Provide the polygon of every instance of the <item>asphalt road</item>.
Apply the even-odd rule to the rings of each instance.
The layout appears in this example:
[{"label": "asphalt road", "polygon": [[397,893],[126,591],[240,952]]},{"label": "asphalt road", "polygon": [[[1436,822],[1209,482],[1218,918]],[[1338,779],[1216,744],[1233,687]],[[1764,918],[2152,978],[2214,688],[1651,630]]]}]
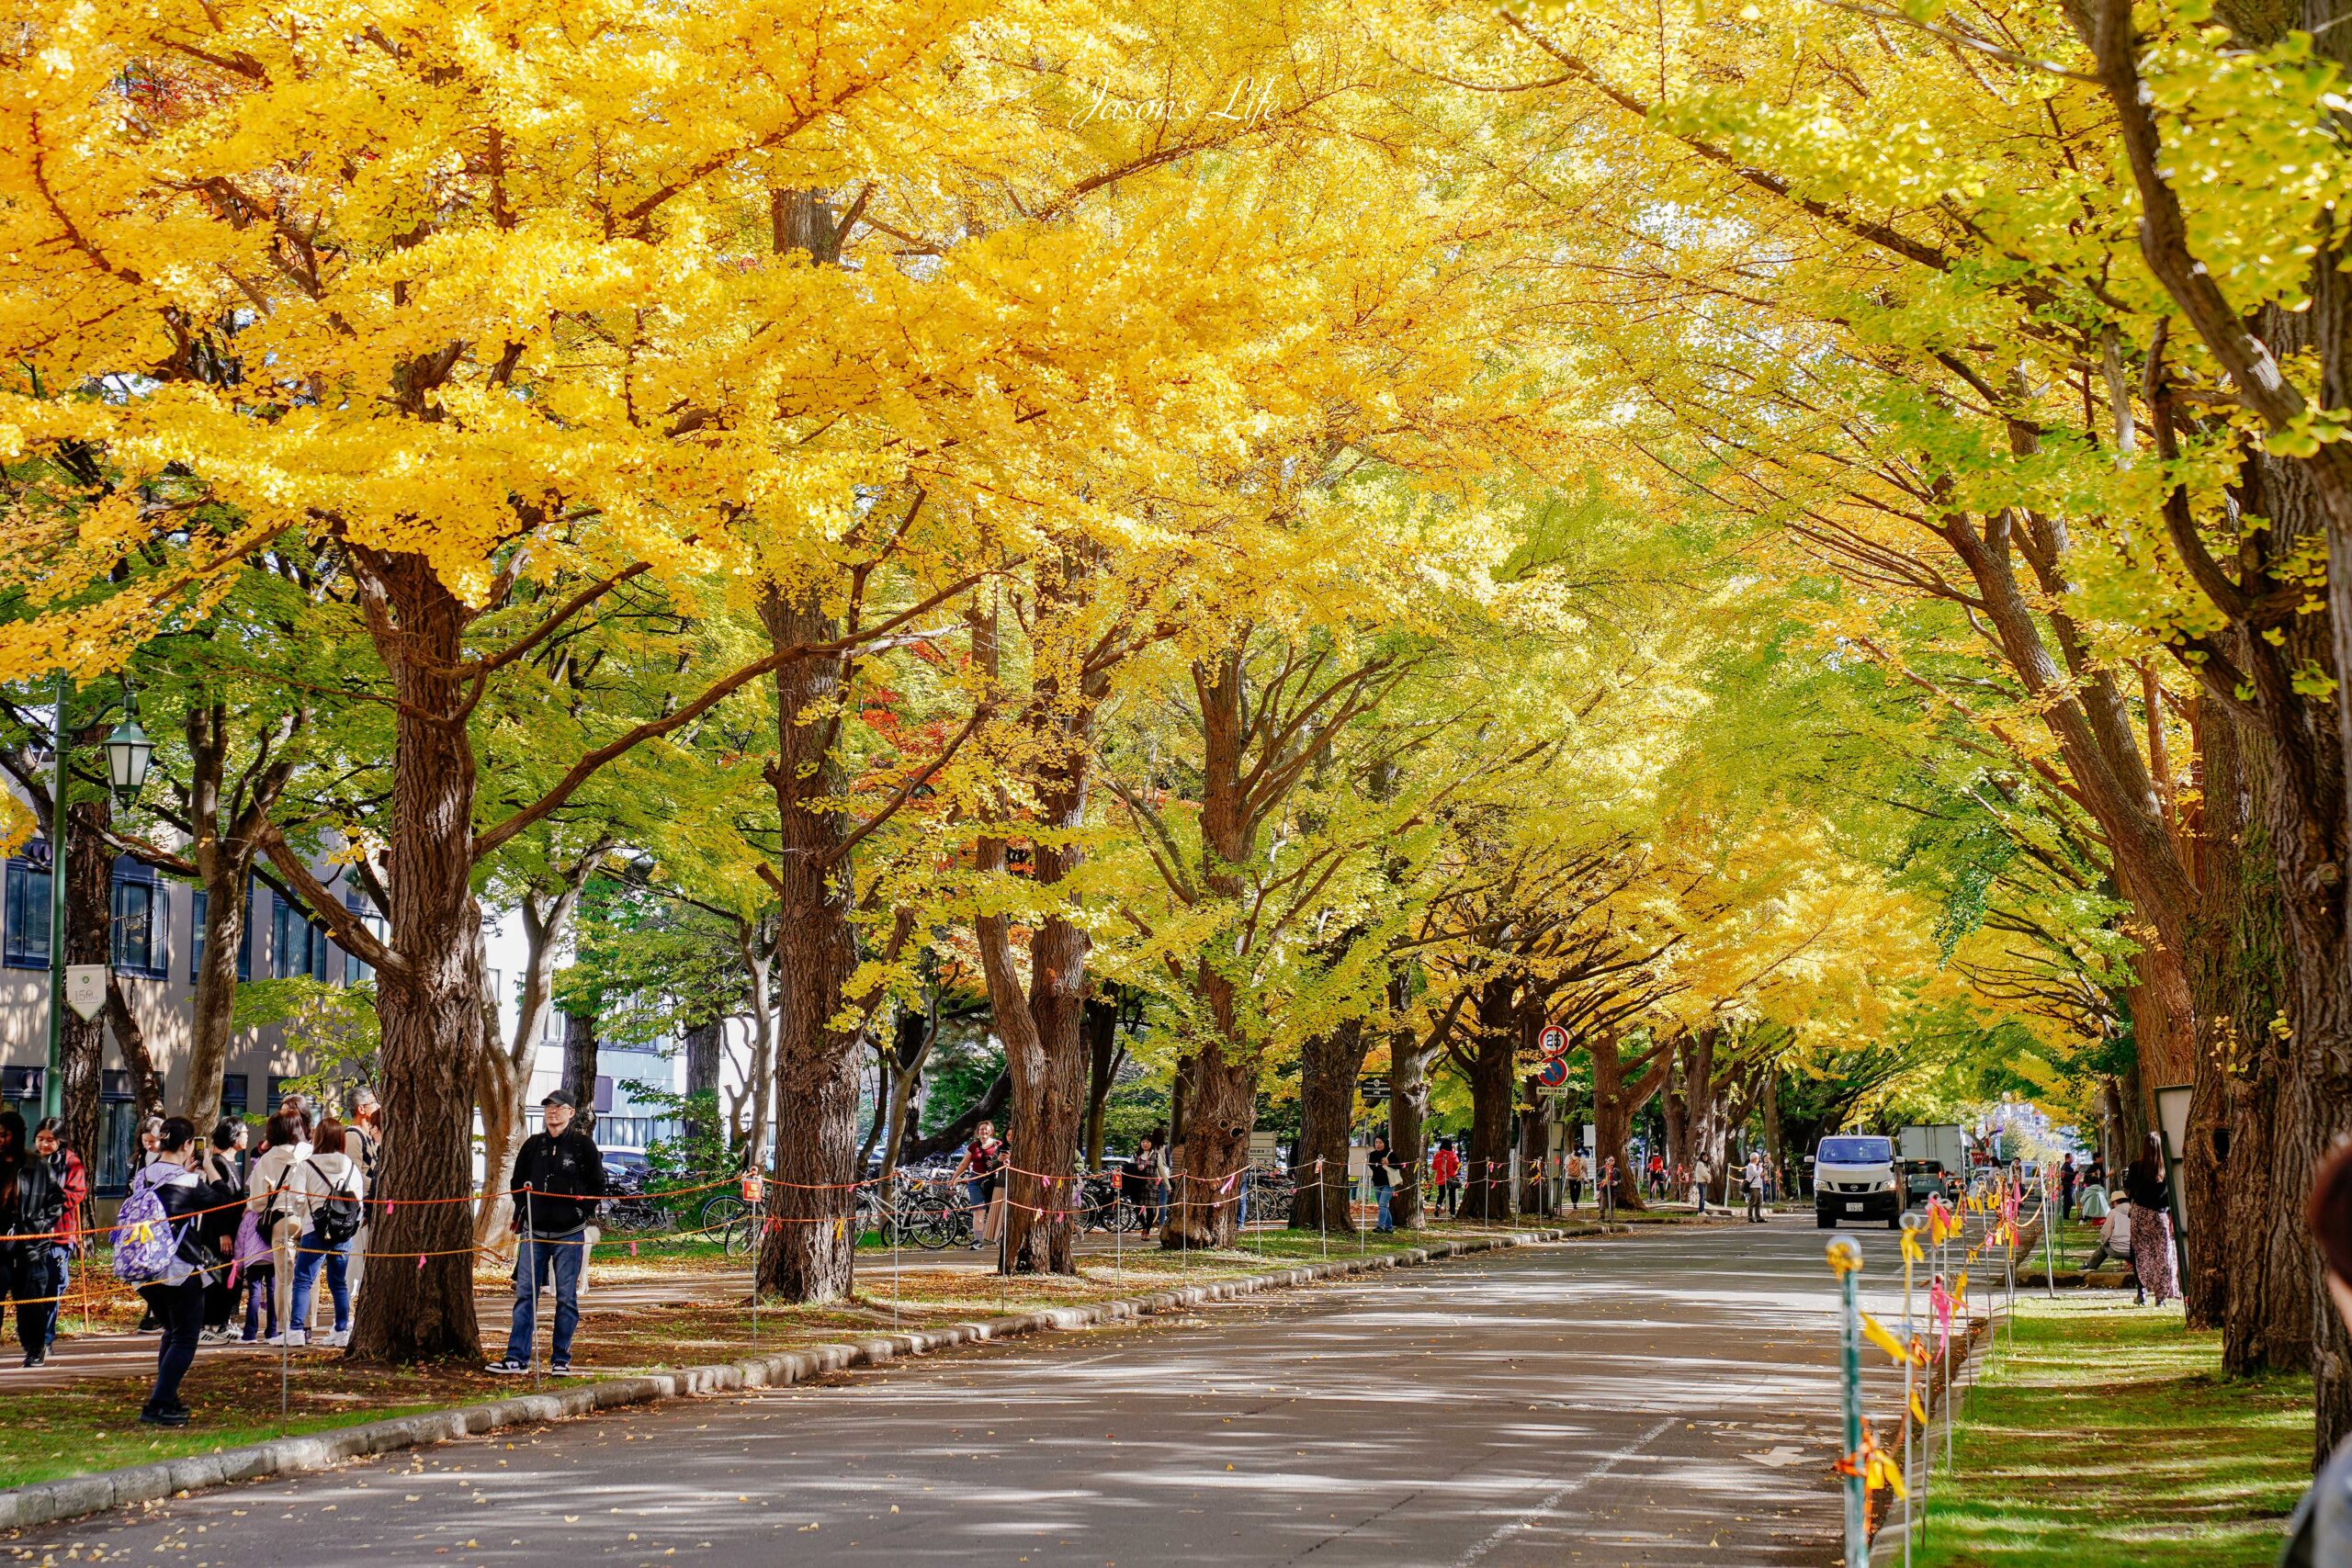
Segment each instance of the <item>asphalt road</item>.
[{"label": "asphalt road", "polygon": [[[1345,1565],[1831,1564],[1840,1508],[1827,1473],[1837,1438],[1835,1294],[1818,1233],[1806,1217],[1517,1251],[1216,1306],[1180,1320],[1018,1341],[749,1397],[685,1402],[414,1452],[322,1474],[209,1492],[152,1508],[25,1533],[13,1551],[208,1568],[315,1568],[318,1563],[631,1563],[977,1565]],[[1895,1265],[1892,1235],[1855,1229],[1881,1291]],[[1876,1371],[1871,1407],[1892,1415],[1900,1394]]]}]

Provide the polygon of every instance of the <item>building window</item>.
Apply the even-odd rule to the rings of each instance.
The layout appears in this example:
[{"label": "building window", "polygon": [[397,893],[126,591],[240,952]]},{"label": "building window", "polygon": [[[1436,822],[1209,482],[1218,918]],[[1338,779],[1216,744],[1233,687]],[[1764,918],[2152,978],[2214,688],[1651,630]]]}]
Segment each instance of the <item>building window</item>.
[{"label": "building window", "polygon": [[100,1073],[98,1147],[93,1159],[91,1151],[82,1151],[91,1169],[94,1192],[115,1197],[127,1190],[130,1177],[141,1159],[137,1139],[139,1121],[129,1072],[110,1069]]},{"label": "building window", "polygon": [[44,845],[37,841],[32,847],[43,853],[40,863],[28,857],[11,858],[6,869],[5,964],[12,967],[47,969],[50,965],[50,941],[51,929],[51,878]]},{"label": "building window", "polygon": [[278,979],[306,975],[322,980],[327,979],[327,943],[323,931],[303,916],[300,908],[280,897],[272,897],[271,974]]},{"label": "building window", "polygon": [[113,869],[110,961],[114,968],[129,976],[161,979],[168,976],[165,934],[167,931],[168,890],[152,869],[127,857],[119,857]]},{"label": "building window", "polygon": [[[383,917],[378,913],[359,896],[346,896],[345,908],[355,920],[380,941],[386,939],[388,928]],[[345,953],[344,958],[344,984],[354,986],[372,980],[374,974],[373,967],[354,954]]]},{"label": "building window", "polygon": [[250,1082],[249,1074],[228,1074],[223,1076],[221,1096],[221,1113],[223,1117],[243,1117],[247,1111]]},{"label": "building window", "polygon": [[28,1122],[37,1120],[41,1100],[44,1068],[40,1066],[0,1066],[0,1102],[25,1115]]},{"label": "building window", "polygon": [[[209,908],[209,893],[199,889],[193,896],[191,954],[188,981],[193,985],[199,979],[206,946],[205,931]],[[238,962],[238,980],[242,982],[251,979],[251,953],[253,942],[252,896],[249,886],[246,897],[246,917],[242,926]]]}]

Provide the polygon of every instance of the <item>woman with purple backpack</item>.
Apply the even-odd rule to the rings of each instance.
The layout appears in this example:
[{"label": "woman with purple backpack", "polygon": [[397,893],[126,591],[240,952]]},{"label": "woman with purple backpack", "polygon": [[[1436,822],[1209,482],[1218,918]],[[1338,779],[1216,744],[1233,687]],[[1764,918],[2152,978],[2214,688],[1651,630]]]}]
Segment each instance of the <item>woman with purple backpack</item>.
[{"label": "woman with purple backpack", "polygon": [[[116,1230],[117,1271],[139,1280],[138,1290],[162,1330],[155,1382],[139,1419],[144,1424],[175,1427],[187,1426],[191,1415],[178,1398],[181,1382],[195,1357],[203,1324],[209,1273],[222,1265],[202,1234],[200,1213],[219,1201],[218,1190],[196,1172],[203,1149],[194,1124],[184,1117],[164,1120],[150,1163],[134,1174]],[[149,1248],[169,1247],[151,1258],[133,1258],[132,1238]],[[131,1216],[150,1213],[159,1205],[163,1224]],[[152,1194],[153,1205],[141,1201]]]}]

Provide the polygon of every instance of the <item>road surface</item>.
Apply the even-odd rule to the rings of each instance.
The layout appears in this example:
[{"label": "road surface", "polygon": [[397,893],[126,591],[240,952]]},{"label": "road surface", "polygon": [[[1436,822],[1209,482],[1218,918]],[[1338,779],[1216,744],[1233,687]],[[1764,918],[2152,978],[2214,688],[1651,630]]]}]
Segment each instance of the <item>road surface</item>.
[{"label": "road surface", "polygon": [[[1311,1568],[1833,1563],[1841,1512],[1826,1470],[1836,1452],[1836,1296],[1810,1215],[1510,1252],[1219,1305],[1179,1320],[1021,1340],[746,1397],[690,1401],[391,1456],[336,1472],[198,1494],[134,1516],[107,1516],[20,1534],[17,1551],[195,1568],[314,1568],[320,1563],[793,1564]],[[1878,1290],[1897,1278],[1890,1234],[1858,1230]],[[1892,1414],[1900,1397],[1877,1371],[1871,1407]]]}]

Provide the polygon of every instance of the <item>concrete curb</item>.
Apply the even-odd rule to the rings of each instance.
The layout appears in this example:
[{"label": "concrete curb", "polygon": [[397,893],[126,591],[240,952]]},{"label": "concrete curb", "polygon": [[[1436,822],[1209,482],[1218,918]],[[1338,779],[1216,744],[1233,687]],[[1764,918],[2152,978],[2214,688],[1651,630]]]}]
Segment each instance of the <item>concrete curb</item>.
[{"label": "concrete curb", "polygon": [[695,1395],[790,1385],[820,1375],[967,1345],[1048,1331],[1139,1320],[1210,1303],[1354,1274],[1603,1233],[1596,1224],[1449,1243],[1383,1255],[1326,1261],[1089,1305],[1066,1307],[822,1345],[741,1360],[626,1378],[406,1416],[0,1491],[0,1529],[39,1526],[221,1484],[326,1469],[348,1461],[522,1425],[553,1421],[624,1406]]}]

